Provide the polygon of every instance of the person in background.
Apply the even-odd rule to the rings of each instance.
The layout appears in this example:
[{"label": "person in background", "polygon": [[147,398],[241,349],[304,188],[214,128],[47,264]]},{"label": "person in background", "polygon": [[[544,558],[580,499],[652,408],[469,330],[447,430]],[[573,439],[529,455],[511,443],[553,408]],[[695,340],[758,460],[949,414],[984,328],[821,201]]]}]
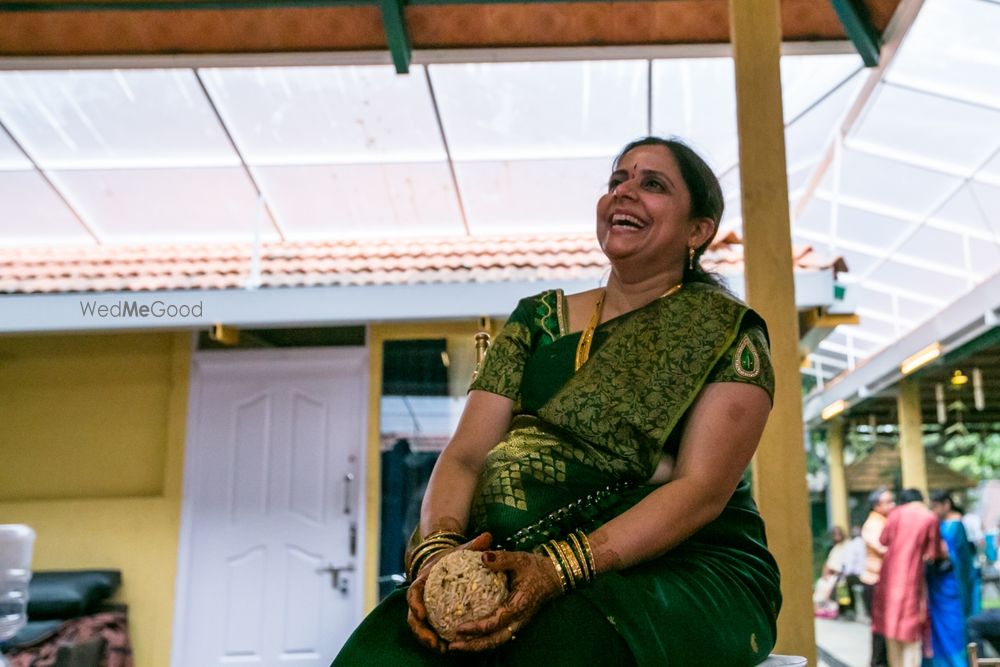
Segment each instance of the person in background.
[{"label": "person in background", "polygon": [[927,574],[929,609],[933,650],[933,659],[927,667],[963,667],[966,663],[966,619],[973,614],[973,579],[975,572],[973,567],[974,549],[968,540],[962,520],[962,511],[947,491],[938,491],[931,495],[931,509],[940,520],[940,533],[947,546],[947,560],[929,568]]},{"label": "person in background", "polygon": [[979,555],[984,553],[985,545],[985,534],[981,517],[971,512],[963,512],[961,518],[967,537],[972,549],[972,561],[973,565],[972,576],[971,610],[969,615],[978,614],[982,608],[982,563]]},{"label": "person in background", "polygon": [[814,589],[814,612],[817,617],[824,618],[836,618],[839,613],[839,600],[838,585],[842,579],[844,567],[844,551],[847,545],[843,529],[835,525],[830,531],[832,543],[823,567],[820,579],[816,583]]},{"label": "person in background", "polygon": [[890,512],[880,538],[881,542],[887,548],[883,559],[879,582],[875,590],[873,628],[885,637],[890,667],[920,667],[922,660],[922,641],[929,634],[925,574],[927,565],[941,558],[940,536],[937,516],[924,505],[922,492],[911,488],[900,493],[900,505]]},{"label": "person in background", "polygon": [[[874,616],[873,601],[875,588],[879,581],[882,564],[886,548],[881,542],[880,538],[889,513],[895,506],[894,494],[885,487],[879,487],[868,496],[870,512],[861,529],[861,536],[866,548],[866,557],[864,569],[860,577],[863,588],[862,597],[866,612],[871,620]],[[871,667],[886,667],[888,663],[885,640],[872,623],[872,634]]]},{"label": "person in background", "polygon": [[866,546],[861,534],[861,526],[852,526],[851,531],[851,538],[847,543],[844,550],[844,579],[849,591],[850,610],[841,609],[842,614],[848,613],[853,614],[856,610],[855,587],[861,587],[861,576],[864,572],[866,559]]},{"label": "person in background", "polygon": [[968,635],[968,640],[977,644],[977,655],[985,658],[984,642],[988,642],[995,652],[1000,650],[1000,609],[988,609],[969,618],[967,623]]}]

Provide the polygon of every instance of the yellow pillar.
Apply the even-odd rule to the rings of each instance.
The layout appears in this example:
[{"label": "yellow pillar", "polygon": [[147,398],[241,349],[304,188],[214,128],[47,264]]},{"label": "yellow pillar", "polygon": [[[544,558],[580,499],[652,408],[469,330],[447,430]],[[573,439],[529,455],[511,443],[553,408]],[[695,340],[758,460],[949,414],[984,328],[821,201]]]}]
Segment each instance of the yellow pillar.
[{"label": "yellow pillar", "polygon": [[811,597],[811,552],[801,546],[811,544],[798,353],[798,317],[795,303],[780,80],[780,0],[729,0],[731,38],[735,64],[745,256],[746,299],[768,321],[776,380],[775,403],[754,462],[755,497],[767,524],[768,544],[781,569],[783,605],[778,621],[778,652],[805,656],[811,665],[817,663]]},{"label": "yellow pillar", "polygon": [[902,379],[899,385],[899,394],[897,399],[900,435],[899,441],[902,478],[902,487],[907,488],[915,488],[920,490],[926,499],[928,495],[926,464],[922,434],[922,418],[919,393],[919,384],[916,378],[911,377]]},{"label": "yellow pillar", "polygon": [[843,423],[841,417],[835,417],[828,422],[827,429],[827,439],[829,482],[829,500],[831,508],[831,526],[839,526],[845,531],[845,535],[850,536],[850,521],[844,462],[844,438]]}]

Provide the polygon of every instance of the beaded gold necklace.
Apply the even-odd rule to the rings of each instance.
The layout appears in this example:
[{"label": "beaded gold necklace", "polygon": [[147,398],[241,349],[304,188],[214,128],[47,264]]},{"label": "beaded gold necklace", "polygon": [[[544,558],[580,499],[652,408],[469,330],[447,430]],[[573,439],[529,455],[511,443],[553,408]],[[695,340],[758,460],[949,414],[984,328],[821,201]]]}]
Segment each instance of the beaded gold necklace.
[{"label": "beaded gold necklace", "polygon": [[[595,330],[599,323],[601,317],[607,289],[603,289],[597,300],[591,317],[587,326],[582,332],[577,346],[575,360],[575,370],[577,370],[588,360]],[[680,290],[683,283],[678,283],[667,290],[656,299],[660,299],[668,297]]]}]

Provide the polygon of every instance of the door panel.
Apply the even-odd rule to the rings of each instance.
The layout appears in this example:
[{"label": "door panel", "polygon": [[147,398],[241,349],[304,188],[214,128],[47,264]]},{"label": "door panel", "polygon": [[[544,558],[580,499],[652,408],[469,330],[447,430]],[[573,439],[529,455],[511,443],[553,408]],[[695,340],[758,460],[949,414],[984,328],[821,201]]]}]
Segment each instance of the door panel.
[{"label": "door panel", "polygon": [[[292,661],[303,667],[327,666],[361,616],[361,590],[345,572],[360,569],[363,560],[351,549],[350,536],[363,516],[360,491],[353,479],[364,479],[360,467],[365,440],[367,363],[363,349],[338,348],[327,351],[270,351],[207,353],[196,357],[195,381],[197,409],[188,446],[185,525],[187,557],[178,618],[180,635],[173,664],[206,666],[239,663],[277,665]],[[329,567],[345,569],[334,583]]]}]

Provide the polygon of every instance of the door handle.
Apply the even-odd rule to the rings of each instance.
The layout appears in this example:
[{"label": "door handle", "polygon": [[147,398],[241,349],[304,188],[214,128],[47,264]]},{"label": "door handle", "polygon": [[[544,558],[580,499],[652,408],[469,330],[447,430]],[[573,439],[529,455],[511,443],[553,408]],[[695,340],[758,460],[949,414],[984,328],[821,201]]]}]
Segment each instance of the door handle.
[{"label": "door handle", "polygon": [[316,574],[329,574],[331,579],[331,587],[335,589],[340,589],[342,593],[346,593],[346,580],[342,582],[341,574],[354,571],[354,564],[348,564],[344,566],[338,567],[330,565],[316,569]]},{"label": "door handle", "polygon": [[347,515],[351,514],[351,490],[352,484],[355,478],[353,473],[349,472],[344,475],[344,514]]}]

